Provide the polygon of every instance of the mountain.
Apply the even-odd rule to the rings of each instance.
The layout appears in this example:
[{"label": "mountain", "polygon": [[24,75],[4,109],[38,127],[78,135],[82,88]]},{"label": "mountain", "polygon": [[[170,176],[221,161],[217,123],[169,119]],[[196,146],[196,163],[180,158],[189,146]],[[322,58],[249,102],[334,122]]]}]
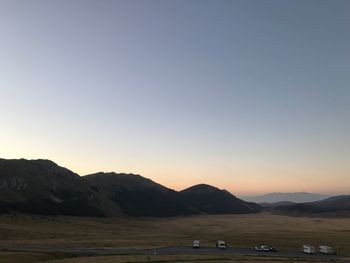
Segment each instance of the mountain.
[{"label": "mountain", "polygon": [[251,213],[258,212],[262,209],[257,204],[246,202],[236,197],[227,191],[225,190],[221,190],[215,187],[209,185],[203,184],[199,184],[186,189],[180,192],[181,198],[187,205],[192,212],[193,213],[220,214],[247,213]]},{"label": "mountain", "polygon": [[110,199],[116,202],[120,206],[124,213],[134,216],[174,216],[178,215],[189,214],[189,212],[185,205],[179,199],[178,192],[163,186],[139,175],[130,174],[104,173],[99,173],[83,176],[84,180],[91,186],[106,194]]},{"label": "mountain", "polygon": [[328,198],[324,200],[314,202],[310,202],[287,205],[278,206],[274,208],[274,211],[286,212],[291,213],[297,213],[318,214],[331,213],[346,214],[350,215],[350,195],[339,195],[341,196],[336,196]]},{"label": "mountain", "polygon": [[258,196],[248,197],[244,197],[241,199],[248,201],[258,203],[268,203],[287,202],[301,203],[308,202],[312,202],[321,200],[331,197],[328,195],[320,194],[303,192],[299,192],[287,193],[277,192],[275,193],[269,193],[264,195]]},{"label": "mountain", "polygon": [[14,211],[24,213],[51,215],[98,216],[118,216],[122,215],[141,216],[153,216],[162,217],[197,214],[227,214],[260,212],[261,208],[258,204],[246,202],[236,197],[227,191],[208,185],[200,184],[178,192],[163,186],[139,175],[110,173],[97,173],[81,177],[77,174],[48,160],[10,160],[0,159],[0,213]]},{"label": "mountain", "polygon": [[84,179],[93,187],[97,190],[106,193],[106,195],[120,205],[124,213],[135,216],[155,216],[159,217],[198,214],[221,214],[250,213],[260,211],[260,207],[255,204],[246,202],[239,199],[225,190],[221,190],[212,186],[202,184],[191,187],[180,192],[175,191],[165,187],[139,175],[129,174],[103,173],[97,173],[90,175],[84,176]]},{"label": "mountain", "polygon": [[64,215],[87,216],[113,216],[120,215],[121,211],[118,205],[110,200],[102,194],[96,192],[89,188],[89,186],[80,176],[65,168],[59,166],[53,162],[48,160],[27,160],[23,159],[17,160],[10,160],[0,159],[0,212],[4,212],[13,211],[36,214],[56,215],[60,214]]}]

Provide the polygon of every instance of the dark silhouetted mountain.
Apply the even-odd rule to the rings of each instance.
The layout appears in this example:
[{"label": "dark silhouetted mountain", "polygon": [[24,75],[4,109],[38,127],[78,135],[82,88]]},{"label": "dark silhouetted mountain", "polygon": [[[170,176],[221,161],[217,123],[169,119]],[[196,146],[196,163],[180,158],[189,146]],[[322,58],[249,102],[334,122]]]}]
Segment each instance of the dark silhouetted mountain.
[{"label": "dark silhouetted mountain", "polygon": [[285,193],[277,192],[275,193],[269,193],[264,195],[258,196],[248,197],[244,197],[241,199],[248,201],[258,203],[268,203],[287,202],[301,203],[308,202],[312,202],[321,200],[331,197],[328,195],[319,194],[313,193],[301,192]]},{"label": "dark silhouetted mountain", "polygon": [[127,174],[105,173],[94,174],[83,177],[92,187],[96,187],[100,191],[106,193],[106,195],[120,205],[124,213],[135,216],[156,216],[160,217],[197,214],[221,214],[248,213],[260,211],[260,207],[255,204],[245,202],[237,198],[228,192],[208,185],[198,185],[179,192],[173,190],[165,187],[139,175]]},{"label": "dark silhouetted mountain", "polygon": [[250,213],[259,212],[261,209],[261,207],[254,203],[246,202],[236,197],[227,191],[225,190],[221,190],[215,187],[209,185],[203,184],[199,184],[186,189],[180,192],[182,200],[186,203],[190,210],[194,213],[219,214],[246,213]]},{"label": "dark silhouetted mountain", "polygon": [[314,202],[310,202],[294,204],[290,205],[278,206],[273,209],[276,211],[296,213],[309,213],[313,214],[332,213],[344,213],[342,212],[350,213],[350,195],[339,195],[341,196],[336,196],[328,198],[324,200]]},{"label": "dark silhouetted mountain", "polygon": [[49,215],[56,215],[95,216],[113,216],[120,215],[121,211],[116,203],[89,188],[89,186],[81,177],[69,170],[59,166],[53,162],[48,160],[27,160],[23,159],[17,160],[10,160],[0,159],[0,212],[16,211],[26,213]]},{"label": "dark silhouetted mountain", "polygon": [[122,214],[136,216],[156,216],[161,217],[198,214],[226,214],[259,212],[261,207],[253,203],[249,203],[239,199],[227,191],[207,185],[197,185],[180,192],[170,189],[141,176],[132,174],[98,173],[82,177],[65,168],[61,167],[49,160],[10,160],[0,159],[0,212],[18,211],[17,212],[48,215],[102,216],[118,216]]},{"label": "dark silhouetted mountain", "polygon": [[120,205],[124,213],[135,216],[155,216],[159,217],[189,214],[189,211],[179,198],[178,192],[163,186],[139,175],[130,174],[104,173],[100,172],[95,174],[87,175],[83,177],[92,187],[96,187],[99,191],[103,192],[111,199]]}]

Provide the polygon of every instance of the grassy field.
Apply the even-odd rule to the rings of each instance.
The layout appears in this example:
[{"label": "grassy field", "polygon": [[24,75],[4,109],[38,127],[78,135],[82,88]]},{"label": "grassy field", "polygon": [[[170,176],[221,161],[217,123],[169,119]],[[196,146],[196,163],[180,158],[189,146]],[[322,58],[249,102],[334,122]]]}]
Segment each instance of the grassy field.
[{"label": "grassy field", "polygon": [[[117,219],[103,218],[48,217],[15,215],[4,215],[0,217],[0,246],[5,247],[11,246],[66,247],[120,247],[129,248],[175,246],[190,246],[193,239],[200,239],[203,246],[214,246],[216,239],[225,239],[230,246],[243,247],[252,247],[259,244],[265,244],[277,247],[282,250],[300,250],[301,244],[328,244],[334,246],[339,254],[350,255],[350,218],[319,218],[293,217],[265,214],[252,214],[250,215],[228,215],[181,217],[161,219],[157,218],[121,218]],[[0,253],[0,262],[10,262],[1,260],[5,255]],[[105,262],[124,262],[119,260],[113,261],[102,261]]]}]

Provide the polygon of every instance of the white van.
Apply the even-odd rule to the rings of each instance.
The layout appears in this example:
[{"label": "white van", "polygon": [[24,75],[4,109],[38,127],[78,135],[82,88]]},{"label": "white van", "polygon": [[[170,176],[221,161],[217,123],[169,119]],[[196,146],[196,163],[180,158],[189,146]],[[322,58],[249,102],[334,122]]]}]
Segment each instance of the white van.
[{"label": "white van", "polygon": [[220,248],[221,249],[226,249],[227,247],[227,246],[226,242],[222,240],[218,240],[216,243],[216,247]]},{"label": "white van", "polygon": [[193,243],[192,247],[195,248],[200,248],[200,240],[194,240]]},{"label": "white van", "polygon": [[315,252],[315,247],[310,245],[303,245],[302,249],[303,247],[303,250],[302,251],[307,254],[314,254]]},{"label": "white van", "polygon": [[332,247],[325,245],[320,245],[319,248],[319,252],[323,254],[327,254],[332,255],[336,254],[336,253],[333,249]]}]

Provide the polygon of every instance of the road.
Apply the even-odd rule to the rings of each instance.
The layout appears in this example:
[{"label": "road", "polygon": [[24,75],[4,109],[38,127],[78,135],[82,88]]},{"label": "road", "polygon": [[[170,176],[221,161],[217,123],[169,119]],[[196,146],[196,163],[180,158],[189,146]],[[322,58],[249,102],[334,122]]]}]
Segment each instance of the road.
[{"label": "road", "polygon": [[321,255],[323,254],[308,255],[301,252],[286,251],[272,252],[257,252],[250,248],[241,248],[229,247],[225,249],[219,249],[215,247],[202,247],[198,249],[194,249],[191,247],[165,247],[150,249],[131,249],[106,247],[88,248],[62,248],[18,247],[12,246],[14,247],[2,247],[1,250],[12,251],[35,252],[61,252],[74,254],[80,256],[107,255],[181,255],[220,254],[229,254],[252,255],[256,256],[259,255],[264,255],[284,257],[294,257],[320,259],[333,259],[343,263],[348,262],[350,263],[349,259],[341,258],[335,255]]}]

